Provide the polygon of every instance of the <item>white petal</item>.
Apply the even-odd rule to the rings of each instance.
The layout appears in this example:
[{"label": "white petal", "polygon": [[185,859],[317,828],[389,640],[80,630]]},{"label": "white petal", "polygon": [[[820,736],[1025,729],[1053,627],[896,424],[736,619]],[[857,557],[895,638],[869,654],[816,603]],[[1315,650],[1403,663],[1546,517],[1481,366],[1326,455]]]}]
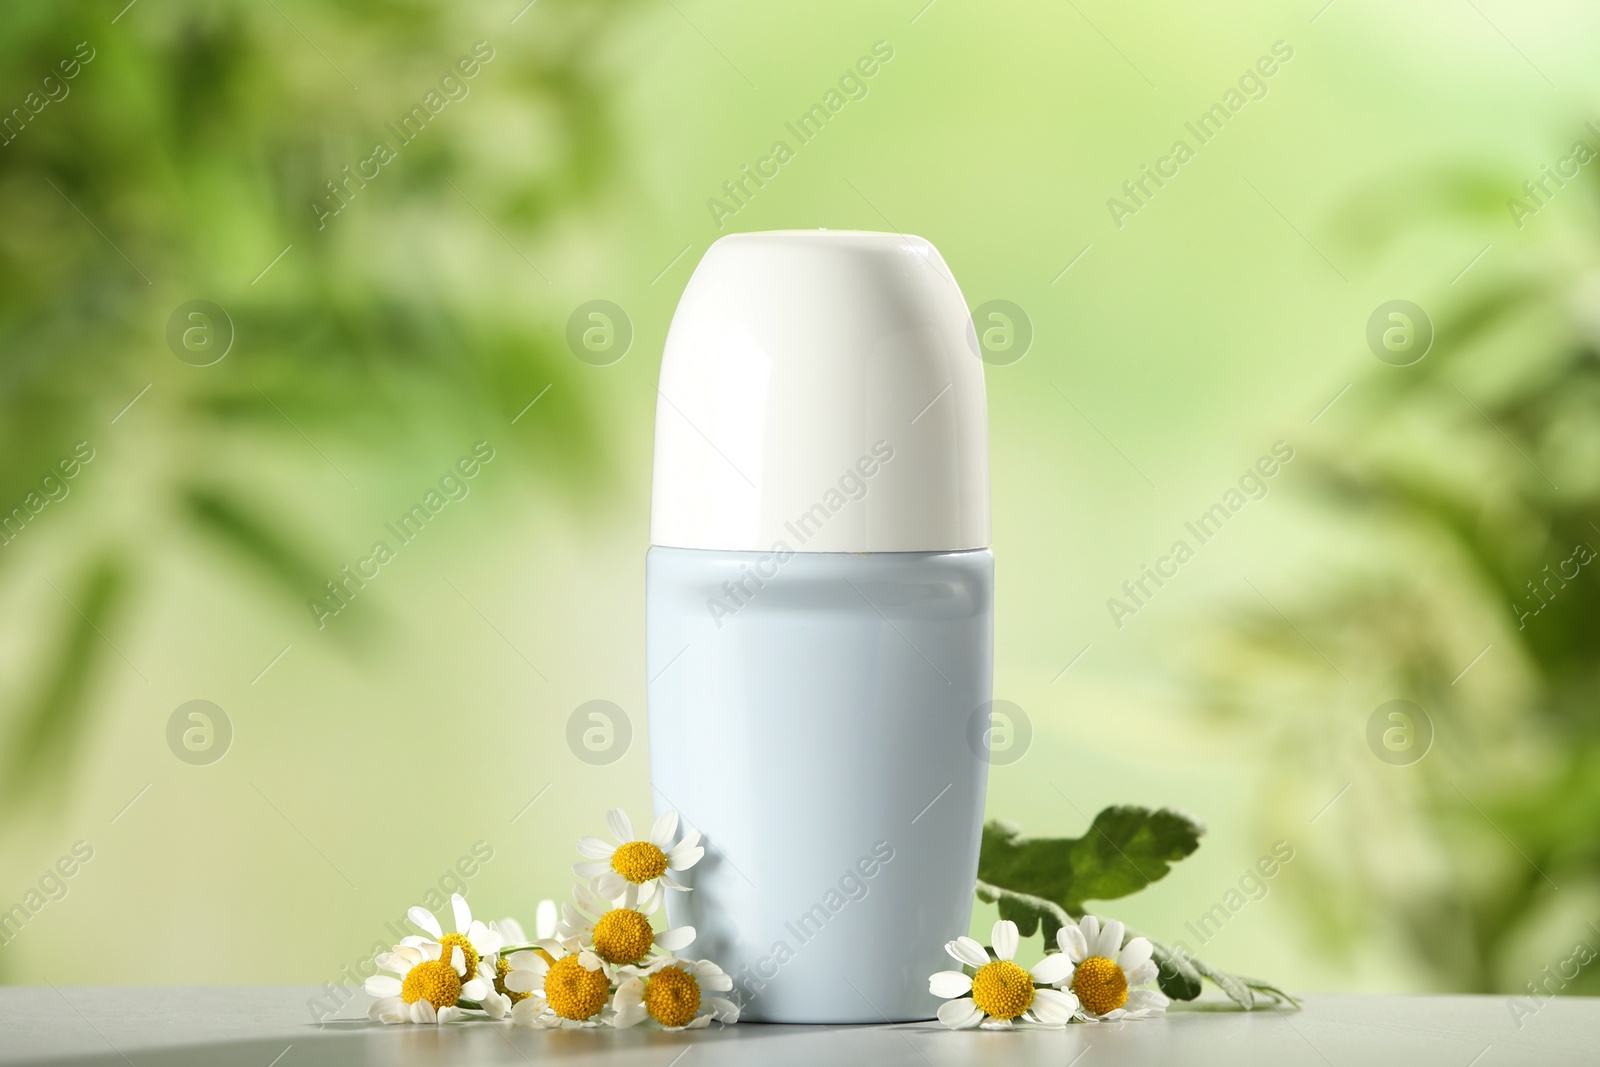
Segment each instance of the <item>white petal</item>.
[{"label": "white petal", "polygon": [[976,1006],[971,997],[947,1001],[938,1008],[937,1015],[938,1021],[947,1027],[953,1029],[964,1029],[976,1026],[984,1020],[985,1016]]},{"label": "white petal", "polygon": [[1137,986],[1146,985],[1157,980],[1159,973],[1158,968],[1153,960],[1147,960],[1130,971],[1126,972],[1126,978],[1129,986]]},{"label": "white petal", "polygon": [[964,997],[972,990],[972,979],[964,973],[957,971],[940,971],[929,976],[929,991],[932,995],[946,999]]},{"label": "white petal", "polygon": [[609,900],[620,896],[626,884],[625,880],[622,875],[608,868],[594,879],[594,888],[597,895]]},{"label": "white petal", "polygon": [[524,931],[519,922],[513,918],[508,917],[500,920],[492,925],[502,937],[504,944],[523,944],[528,940]]},{"label": "white petal", "polygon": [[451,946],[450,965],[456,972],[460,976],[466,976],[465,958],[462,948],[458,945]]},{"label": "white petal", "polygon": [[588,861],[572,865],[572,870],[579,878],[588,879],[596,878],[612,870],[609,861]]},{"label": "white petal", "polygon": [[1084,937],[1088,954],[1094,955],[1098,944],[1100,929],[1100,921],[1098,917],[1091,914],[1085,914],[1079,922],[1079,927]]},{"label": "white petal", "polygon": [[1008,961],[1013,959],[1019,946],[1019,931],[1014,921],[1003,919],[995,923],[992,932],[992,943],[997,959]]},{"label": "white petal", "polygon": [[573,887],[573,896],[580,910],[586,913],[598,915],[610,910],[614,905],[611,900],[598,898],[589,886],[580,884]]},{"label": "white petal", "polygon": [[545,1006],[535,998],[526,998],[514,1004],[511,1010],[511,1018],[514,1026],[532,1027],[540,1025],[538,1019]]},{"label": "white petal", "polygon": [[508,957],[508,961],[514,970],[525,970],[533,973],[541,980],[548,969],[549,965],[545,957],[531,949],[517,952]]},{"label": "white petal", "polygon": [[536,974],[533,970],[515,969],[508,973],[504,980],[504,986],[509,991],[519,993],[530,993],[537,989],[542,989],[544,974]]},{"label": "white petal", "polygon": [[419,946],[418,949],[422,954],[424,959],[431,961],[440,959],[442,954],[443,948],[439,942],[435,941],[428,941]]},{"label": "white petal", "polygon": [[697,980],[702,990],[722,992],[731,991],[733,984],[731,977],[713,965],[714,973],[708,975],[697,968]]},{"label": "white petal", "polygon": [[713,961],[705,959],[695,961],[683,960],[684,969],[693,975],[703,986],[705,982],[726,976],[726,972],[717,964]]},{"label": "white petal", "polygon": [[627,843],[635,840],[631,821],[623,809],[609,809],[606,814],[607,824],[613,835],[619,843]]},{"label": "white petal", "polygon": [[1112,957],[1125,972],[1131,972],[1151,958],[1153,951],[1153,944],[1145,937],[1135,937],[1128,941],[1127,945],[1122,948],[1118,956]]},{"label": "white petal", "polygon": [[368,1008],[368,1020],[373,1021],[391,1021],[384,1016],[393,1014],[396,1006],[402,1003],[397,997],[391,997],[374,1001]]},{"label": "white petal", "polygon": [[462,984],[461,998],[476,1001],[482,1001],[487,991],[492,991],[492,985],[480,977],[476,977]]},{"label": "white petal", "polygon": [[462,1011],[457,1005],[449,1005],[437,1011],[437,1022],[442,1025],[453,1021],[462,1016]]},{"label": "white petal", "polygon": [[1031,1009],[1032,1013],[1042,1022],[1049,1025],[1069,1023],[1080,1007],[1078,998],[1073,994],[1052,989],[1036,989]]},{"label": "white petal", "polygon": [[491,989],[482,999],[482,1005],[487,1016],[492,1019],[499,1019],[504,1017],[510,1009],[511,1005],[510,999]]},{"label": "white petal", "polygon": [[701,845],[686,846],[681,844],[667,853],[669,869],[679,871],[689,869],[703,857],[705,850]]},{"label": "white petal", "polygon": [[579,854],[587,858],[609,860],[615,852],[616,846],[596,837],[586,836],[580,838],[577,844],[577,850]]},{"label": "white petal", "polygon": [[1028,972],[1036,982],[1048,985],[1055,985],[1066,979],[1074,971],[1074,964],[1065,953],[1058,952],[1048,954]]},{"label": "white petal", "polygon": [[451,897],[451,904],[457,932],[466,933],[472,924],[472,918],[470,909],[463,897],[458,893],[453,893]]},{"label": "white petal", "polygon": [[975,940],[967,936],[962,936],[947,943],[945,947],[947,953],[959,962],[974,967],[981,967],[990,962],[990,958],[982,946]]},{"label": "white petal", "polygon": [[382,998],[399,996],[402,985],[400,979],[387,975],[374,975],[366,979],[363,990],[372,996]]},{"label": "white petal", "polygon": [[408,917],[412,923],[429,934],[436,939],[442,936],[442,929],[436,917],[431,913],[420,906],[412,906],[407,913]]},{"label": "white petal", "polygon": [[641,1002],[618,1010],[612,1019],[611,1024],[614,1028],[621,1029],[629,1028],[643,1022],[649,1015]]},{"label": "white petal", "polygon": [[637,898],[633,906],[636,910],[648,915],[658,909],[665,899],[665,893],[658,881],[640,886],[632,887],[634,891],[632,895]]},{"label": "white petal", "polygon": [[1113,961],[1117,959],[1122,947],[1122,941],[1125,931],[1124,924],[1117,920],[1110,920],[1102,928],[1098,943],[1098,947],[1094,954]]},{"label": "white petal", "polygon": [[1011,1019],[985,1019],[980,1025],[982,1029],[995,1030],[1010,1030],[1015,1027]]},{"label": "white petal", "polygon": [[1131,1011],[1162,1011],[1171,1003],[1169,998],[1157,989],[1131,990],[1126,1007]]},{"label": "white petal", "polygon": [[603,964],[598,956],[588,951],[583,951],[579,953],[579,964],[589,971],[592,972],[600,970]]},{"label": "white petal", "polygon": [[539,902],[536,909],[535,928],[537,938],[546,939],[552,936],[556,922],[556,912],[554,900],[544,899]]},{"label": "white petal", "polygon": [[423,1024],[432,1024],[438,1022],[438,1014],[431,1002],[425,999],[419,999],[410,1006],[410,1014],[414,1023]]},{"label": "white petal", "polygon": [[657,947],[667,951],[675,951],[685,947],[694,941],[696,932],[693,926],[683,926],[663,931],[655,935],[654,942]]},{"label": "white petal", "polygon": [[468,940],[482,957],[496,953],[502,946],[504,942],[500,934],[481,921],[475,920],[471,923],[468,933]]},{"label": "white petal", "polygon": [[667,811],[657,818],[652,828],[649,838],[650,843],[665,851],[671,843],[677,831],[679,817],[677,811]]},{"label": "white petal", "polygon": [[708,1003],[711,1010],[712,1017],[723,1023],[736,1023],[740,1015],[740,1007],[732,1001],[725,998],[708,998]]},{"label": "white petal", "polygon": [[666,888],[678,891],[690,891],[691,887],[683,884],[667,874],[662,874],[658,880],[660,884]]},{"label": "white petal", "polygon": [[408,972],[414,963],[402,955],[396,952],[387,952],[378,954],[374,962],[380,969],[402,975]]},{"label": "white petal", "polygon": [[1057,943],[1063,954],[1067,956],[1073,963],[1079,963],[1088,957],[1086,940],[1082,931],[1077,924],[1069,924],[1062,927],[1057,933]]},{"label": "white petal", "polygon": [[708,1027],[711,1020],[711,1015],[702,1015],[693,1019],[682,1028],[685,1029],[702,1029]]}]

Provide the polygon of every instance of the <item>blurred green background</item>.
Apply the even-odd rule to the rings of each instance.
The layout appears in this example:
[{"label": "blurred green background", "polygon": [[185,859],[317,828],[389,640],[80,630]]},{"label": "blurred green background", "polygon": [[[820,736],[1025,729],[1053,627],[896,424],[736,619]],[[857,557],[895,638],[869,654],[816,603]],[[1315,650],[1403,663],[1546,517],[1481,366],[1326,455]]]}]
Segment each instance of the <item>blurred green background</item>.
[{"label": "blurred green background", "polygon": [[[1600,546],[1600,185],[1575,143],[1600,151],[1599,9],[1583,4],[1444,3],[974,4],[958,0],[751,6],[723,1],[107,3],[6,6],[0,20],[0,406],[0,506],[14,516],[0,553],[0,909],[28,910],[0,948],[0,980],[41,983],[332,982],[477,846],[468,895],[479,914],[530,917],[538,897],[566,895],[576,836],[600,832],[605,807],[648,808],[641,601],[657,359],[676,299],[700,255],[722,231],[820,226],[917,232],[939,246],[974,308],[998,299],[1020,306],[1034,335],[1024,359],[988,368],[998,606],[996,692],[1031,720],[1031,748],[992,774],[988,810],[1036,834],[1077,834],[1109,802],[1179,806],[1211,827],[1198,854],[1149,891],[1104,910],[1222,965],[1306,990],[1518,992],[1600,934],[1600,680],[1594,654],[1600,586],[1577,546]],[[307,606],[481,441],[494,456],[324,627]],[[573,309],[599,298],[625,309],[632,345],[608,366],[578,359],[565,336]],[[581,762],[566,742],[573,709],[598,698],[624,709],[633,740],[614,763]],[[1203,545],[1186,530],[1280,441],[1294,456]],[[1108,605],[1183,538],[1198,550],[1129,616]],[[1229,890],[1281,840],[1294,852],[1260,899],[1230,908]],[[740,204],[722,190],[782,141],[794,156]],[[223,709],[210,737],[168,735],[176,708],[198,699]],[[786,126],[838,89],[840,105],[804,145]],[[1221,102],[1227,121],[1203,141],[1187,128]],[[427,122],[410,142],[394,131],[416,105]],[[840,83],[876,47],[874,75]]]}]

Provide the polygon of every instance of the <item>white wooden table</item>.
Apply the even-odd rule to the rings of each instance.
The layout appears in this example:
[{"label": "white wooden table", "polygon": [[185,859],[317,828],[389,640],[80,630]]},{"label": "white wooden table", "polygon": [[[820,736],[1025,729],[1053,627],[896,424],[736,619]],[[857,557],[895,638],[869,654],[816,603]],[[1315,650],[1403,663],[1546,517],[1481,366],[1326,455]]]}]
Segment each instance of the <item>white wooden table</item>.
[{"label": "white wooden table", "polygon": [[1510,1065],[1600,1064],[1600,998],[1564,998],[1549,1002],[1518,1029],[1505,997],[1311,996],[1300,1013],[1234,1012],[1221,1003],[1187,1006],[1160,1019],[1115,1025],[1075,1026],[1063,1032],[948,1032],[934,1024],[852,1027],[809,1027],[748,1024],[691,1034],[608,1030],[544,1032],[479,1021],[442,1027],[385,1027],[352,1017],[316,1025],[306,1007],[312,988],[274,987],[151,988],[147,987],[66,988],[0,987],[0,1064],[46,1063],[123,1067],[206,1065],[213,1067],[303,1067],[310,1065],[394,1064],[410,1067],[471,1064],[520,1065],[550,1061],[646,1067],[709,1067],[720,1064],[801,1065],[905,1064],[917,1067],[992,1063],[995,1067],[1157,1065],[1361,1067],[1504,1067]]}]

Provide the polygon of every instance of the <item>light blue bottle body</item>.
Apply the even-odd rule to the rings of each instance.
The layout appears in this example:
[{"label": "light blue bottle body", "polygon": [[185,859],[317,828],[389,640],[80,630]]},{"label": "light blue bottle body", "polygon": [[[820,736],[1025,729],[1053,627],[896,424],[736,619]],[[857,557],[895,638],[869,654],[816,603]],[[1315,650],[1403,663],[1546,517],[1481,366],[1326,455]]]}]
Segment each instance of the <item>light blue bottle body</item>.
[{"label": "light blue bottle body", "polygon": [[687,955],[715,960],[732,976],[745,1020],[775,1022],[864,1023],[932,1018],[939,1002],[926,989],[929,974],[952,967],[942,945],[969,929],[987,775],[983,749],[992,685],[993,557],[988,549],[948,552],[748,552],[652,547],[647,556],[647,679],[652,791],[657,812],[672,809],[704,834],[705,858],[681,876],[693,892],[668,894],[668,920],[698,930]]}]

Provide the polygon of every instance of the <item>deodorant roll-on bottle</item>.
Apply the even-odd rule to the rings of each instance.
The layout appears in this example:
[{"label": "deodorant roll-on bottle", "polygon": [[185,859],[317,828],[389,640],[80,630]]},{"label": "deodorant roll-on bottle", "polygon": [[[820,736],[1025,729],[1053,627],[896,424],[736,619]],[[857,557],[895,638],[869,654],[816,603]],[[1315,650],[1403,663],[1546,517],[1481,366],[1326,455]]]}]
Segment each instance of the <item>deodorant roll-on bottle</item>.
[{"label": "deodorant roll-on bottle", "polygon": [[668,893],[669,920],[699,931],[686,955],[716,960],[732,976],[745,1020],[807,1023],[862,1023],[932,1018],[939,1003],[926,988],[929,974],[949,967],[942,945],[969,929],[987,776],[983,747],[992,683],[993,560],[990,545],[984,367],[963,296],[936,248],[917,236],[845,231],[785,231],[726,236],[710,247],[688,283],[670,327],[660,372],[647,581],[648,726],[654,803],[702,832],[707,854],[683,878],[693,891]]}]

